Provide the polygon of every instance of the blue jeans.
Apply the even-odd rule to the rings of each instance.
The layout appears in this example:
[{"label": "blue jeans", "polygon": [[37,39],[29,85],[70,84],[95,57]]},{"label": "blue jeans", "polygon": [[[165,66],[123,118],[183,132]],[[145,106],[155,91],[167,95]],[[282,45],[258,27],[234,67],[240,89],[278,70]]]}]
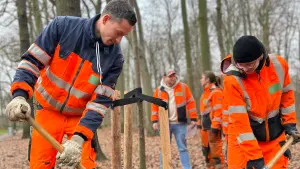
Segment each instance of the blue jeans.
[{"label": "blue jeans", "polygon": [[[170,130],[170,141],[172,138],[172,134],[174,134],[178,149],[178,150],[180,154],[180,159],[183,169],[192,169],[191,166],[190,161],[189,154],[187,150],[186,133],[186,129],[187,125],[185,124],[170,124],[169,128]],[[160,168],[162,168],[162,155],[160,152]]]}]

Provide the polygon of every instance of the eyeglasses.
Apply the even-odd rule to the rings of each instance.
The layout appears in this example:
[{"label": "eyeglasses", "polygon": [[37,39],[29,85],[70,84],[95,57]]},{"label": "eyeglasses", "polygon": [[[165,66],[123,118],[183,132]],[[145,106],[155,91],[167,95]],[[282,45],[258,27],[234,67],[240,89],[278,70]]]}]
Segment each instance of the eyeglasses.
[{"label": "eyeglasses", "polygon": [[254,68],[257,62],[259,62],[261,60],[262,56],[257,59],[251,62],[243,63],[236,63],[236,66],[239,68]]}]

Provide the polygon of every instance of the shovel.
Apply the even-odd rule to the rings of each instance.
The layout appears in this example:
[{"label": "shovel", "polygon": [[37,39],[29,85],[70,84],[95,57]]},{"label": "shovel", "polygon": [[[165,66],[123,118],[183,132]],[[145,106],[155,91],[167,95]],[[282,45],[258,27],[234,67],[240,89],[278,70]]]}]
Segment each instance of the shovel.
[{"label": "shovel", "polygon": [[[30,124],[30,125],[50,143],[58,152],[62,153],[64,151],[64,147],[56,140],[44,129],[30,116],[25,120]],[[25,113],[26,112],[28,111],[27,107],[22,106],[21,109],[21,111]],[[77,169],[85,169],[85,167],[80,164],[77,167]]]}]

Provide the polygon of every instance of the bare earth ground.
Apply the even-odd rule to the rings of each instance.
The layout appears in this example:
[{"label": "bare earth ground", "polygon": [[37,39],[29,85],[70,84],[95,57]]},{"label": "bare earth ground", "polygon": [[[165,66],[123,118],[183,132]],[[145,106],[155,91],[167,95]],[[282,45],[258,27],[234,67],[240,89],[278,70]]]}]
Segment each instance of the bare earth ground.
[{"label": "bare earth ground", "polygon": [[[0,169],[28,169],[29,165],[27,161],[27,150],[29,139],[21,139],[21,133],[19,133],[15,136],[11,137],[6,137],[0,140]],[[159,137],[146,137],[146,157],[147,169],[159,169],[159,152],[160,148]],[[193,138],[188,139],[188,145],[189,151],[191,158],[193,169],[204,169],[204,159],[202,155],[201,149],[201,145],[199,135],[198,135]],[[112,157],[111,156],[111,133],[110,128],[105,128],[98,131],[99,140],[101,145],[102,149],[108,158]],[[300,169],[300,143],[291,147],[293,157],[289,164],[289,169]],[[133,169],[139,169],[138,144],[138,133],[134,130],[133,139]],[[181,169],[181,166],[178,153],[176,144],[174,138],[171,145],[172,153],[172,169]],[[111,168],[110,160],[106,160],[108,161],[98,163],[99,168],[103,169],[107,169]]]}]

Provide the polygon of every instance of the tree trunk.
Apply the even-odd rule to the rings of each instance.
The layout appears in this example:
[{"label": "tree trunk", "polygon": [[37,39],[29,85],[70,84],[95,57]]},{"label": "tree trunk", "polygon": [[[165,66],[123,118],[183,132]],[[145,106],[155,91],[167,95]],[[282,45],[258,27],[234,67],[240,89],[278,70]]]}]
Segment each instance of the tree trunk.
[{"label": "tree trunk", "polygon": [[101,148],[100,144],[97,143],[99,143],[97,131],[95,132],[95,136],[94,136],[96,140],[96,148],[95,149],[97,150],[96,155],[96,161],[100,162],[103,161],[107,160],[107,158],[103,152]]},{"label": "tree trunk", "polygon": [[36,31],[37,35],[36,33],[35,38],[42,30],[42,20],[39,5],[39,1],[37,0],[30,0],[32,1],[31,5],[32,3],[33,14],[35,22]]},{"label": "tree trunk", "polygon": [[263,31],[263,43],[265,47],[266,51],[269,51],[269,13],[270,7],[269,2],[270,4],[269,0],[264,0],[263,5],[261,9],[262,11],[260,19],[260,23],[262,27]]},{"label": "tree trunk", "polygon": [[56,12],[57,16],[76,16],[80,17],[81,15],[80,0],[56,0]]},{"label": "tree trunk", "polygon": [[[144,125],[143,106],[142,102],[138,102],[137,104],[138,108],[138,112],[139,128],[139,149],[140,169],[146,169],[145,149],[145,144]],[[132,45],[134,53],[135,68],[136,78],[136,87],[141,87],[141,82],[140,59],[140,55],[138,47],[139,46],[137,37],[137,33],[135,29],[134,29],[131,34],[132,36]]]},{"label": "tree trunk", "polygon": [[203,71],[207,70],[211,70],[210,53],[210,49],[208,32],[207,15],[207,1],[205,0],[199,0],[199,19],[200,29],[201,47],[201,51],[202,65],[203,65],[202,69]]},{"label": "tree trunk", "polygon": [[[139,8],[137,4],[136,0],[130,0],[134,7],[136,12],[137,17],[138,31],[140,48],[137,49],[139,49],[139,53],[141,57],[140,60],[141,67],[141,72],[142,76],[141,77],[143,88],[143,93],[145,93],[147,95],[152,95],[151,74],[149,73],[146,59],[144,37],[142,23],[142,19],[140,13]],[[151,104],[147,103],[145,105],[145,112],[147,116],[146,123],[147,135],[149,136],[153,136],[155,135],[155,131],[153,130],[152,125],[150,121],[151,115]]]},{"label": "tree trunk", "polygon": [[[20,44],[20,55],[21,55],[28,49],[30,45],[29,38],[29,32],[27,23],[28,23],[27,13],[26,11],[27,9],[26,0],[18,0],[16,1],[18,20],[19,26]],[[30,136],[30,128],[29,124],[25,122],[23,125],[23,134],[22,138],[29,138]],[[34,111],[32,103],[32,98],[29,102],[30,105],[32,109],[32,111]]]},{"label": "tree trunk", "polygon": [[181,6],[182,16],[184,28],[184,38],[185,44],[186,62],[186,69],[187,83],[191,90],[194,95],[195,91],[193,85],[193,80],[192,76],[193,68],[191,54],[191,49],[189,32],[188,20],[186,8],[186,0],[181,0]]},{"label": "tree trunk", "polygon": [[47,0],[43,0],[43,9],[45,17],[45,24],[44,22],[45,25],[49,23],[49,18],[48,7]]},{"label": "tree trunk", "polygon": [[217,0],[217,6],[216,8],[217,12],[216,25],[217,35],[219,47],[221,58],[222,59],[226,56],[223,43],[223,37],[222,30],[223,26],[222,17],[222,4],[221,0]]}]

